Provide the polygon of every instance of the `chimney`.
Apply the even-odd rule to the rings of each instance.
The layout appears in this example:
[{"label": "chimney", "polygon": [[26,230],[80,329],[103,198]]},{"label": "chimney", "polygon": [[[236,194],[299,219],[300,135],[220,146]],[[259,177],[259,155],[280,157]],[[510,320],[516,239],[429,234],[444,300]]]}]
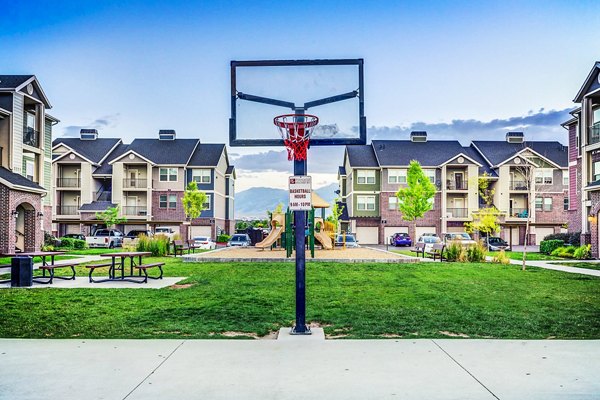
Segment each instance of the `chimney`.
[{"label": "chimney", "polygon": [[425,131],[412,131],[410,134],[410,138],[411,142],[427,142],[427,132]]},{"label": "chimney", "polygon": [[80,140],[96,140],[98,136],[98,131],[95,129],[81,129],[80,132]]},{"label": "chimney", "polygon": [[175,130],[159,130],[159,140],[175,140],[176,136],[176,134]]},{"label": "chimney", "polygon": [[523,132],[508,132],[506,135],[506,141],[509,143],[523,143],[524,141],[524,136]]}]

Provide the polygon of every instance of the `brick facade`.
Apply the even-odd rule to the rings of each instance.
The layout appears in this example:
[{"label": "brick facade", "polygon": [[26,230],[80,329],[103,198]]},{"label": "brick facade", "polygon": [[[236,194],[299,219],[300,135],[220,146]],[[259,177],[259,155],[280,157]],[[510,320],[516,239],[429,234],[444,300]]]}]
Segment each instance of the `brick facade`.
[{"label": "brick facade", "polygon": [[[386,221],[385,226],[380,223],[379,236],[379,243],[386,243],[384,236],[384,227],[386,226],[407,227],[411,238],[415,238],[416,233],[414,227],[415,224],[411,221],[407,221],[402,218],[402,213],[397,210],[389,210],[389,197],[393,197],[396,193],[392,192],[382,192],[380,196],[380,201],[381,219]],[[426,227],[435,226],[438,233],[441,233],[441,192],[436,192],[434,199],[434,206],[433,210],[426,212],[423,218],[416,220],[416,226],[422,226]],[[357,225],[358,226],[368,226],[366,225]]]},{"label": "brick facade", "polygon": [[42,213],[42,199],[40,194],[13,190],[4,185],[0,184],[0,253],[7,254],[12,254],[16,251],[17,235],[17,221],[12,213],[17,210],[24,214],[18,218],[23,218],[23,231],[24,247],[20,250],[27,251],[35,251],[41,248],[43,241],[43,232],[41,229],[41,221],[37,214]]}]

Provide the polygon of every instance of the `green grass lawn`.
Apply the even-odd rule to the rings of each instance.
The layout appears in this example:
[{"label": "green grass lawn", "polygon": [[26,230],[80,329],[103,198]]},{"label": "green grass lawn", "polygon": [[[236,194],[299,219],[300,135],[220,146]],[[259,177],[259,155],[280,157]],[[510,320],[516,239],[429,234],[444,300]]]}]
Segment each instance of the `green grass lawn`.
[{"label": "green grass lawn", "polygon": [[[562,258],[548,255],[542,253],[534,252],[527,252],[526,256],[526,260],[533,261],[556,260],[562,260]],[[523,256],[523,252],[506,251],[505,254],[511,259],[518,260],[522,260]],[[494,255],[494,251],[487,254],[490,255]]]},{"label": "green grass lawn", "polygon": [[572,262],[552,263],[550,263],[554,265],[569,266],[589,269],[600,270],[600,262],[580,262],[574,261]]},{"label": "green grass lawn", "polygon": [[[321,324],[328,335],[351,338],[371,338],[397,336],[405,338],[438,338],[457,333],[474,338],[501,338],[542,339],[547,338],[600,339],[600,278],[533,268],[523,271],[517,266],[502,266],[491,264],[431,263],[405,264],[365,264],[309,263],[307,267],[307,321]],[[184,287],[159,289],[0,289],[0,307],[2,314],[0,337],[43,338],[209,338],[231,331],[263,336],[283,326],[291,326],[294,316],[294,265],[289,263],[186,263],[166,257],[165,276],[185,276]],[[78,276],[86,278],[85,268],[78,268]],[[107,271],[96,271],[101,276]]]}]

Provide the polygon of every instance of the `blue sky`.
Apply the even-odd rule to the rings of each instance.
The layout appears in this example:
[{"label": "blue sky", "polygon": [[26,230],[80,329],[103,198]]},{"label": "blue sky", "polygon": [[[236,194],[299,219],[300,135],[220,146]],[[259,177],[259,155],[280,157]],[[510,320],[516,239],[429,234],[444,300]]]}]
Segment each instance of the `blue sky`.
[{"label": "blue sky", "polygon": [[[62,121],[56,128],[57,136],[77,131],[81,127],[97,127],[102,136],[119,136],[128,141],[136,137],[152,137],[162,128],[176,128],[179,137],[199,137],[206,142],[226,142],[229,111],[229,61],[233,59],[314,58],[365,58],[366,112],[372,136],[405,138],[411,127],[426,128],[432,138],[454,136],[466,144],[471,137],[499,139],[507,127],[523,128],[530,139],[551,139],[565,142],[564,131],[556,125],[596,60],[600,59],[600,53],[593,53],[600,42],[600,3],[591,1],[411,2],[306,1],[302,2],[228,1],[213,2],[91,1],[38,1],[30,2],[0,1],[2,16],[0,23],[0,45],[3,74],[36,74],[54,106],[50,112]],[[238,159],[246,168],[247,181],[240,188],[261,184],[255,173],[264,168],[265,158],[281,162],[285,156],[278,150],[274,156]],[[327,151],[314,148],[312,170],[322,174],[324,182],[331,177],[330,163],[319,162]],[[270,149],[235,149],[230,153],[243,155]]]}]

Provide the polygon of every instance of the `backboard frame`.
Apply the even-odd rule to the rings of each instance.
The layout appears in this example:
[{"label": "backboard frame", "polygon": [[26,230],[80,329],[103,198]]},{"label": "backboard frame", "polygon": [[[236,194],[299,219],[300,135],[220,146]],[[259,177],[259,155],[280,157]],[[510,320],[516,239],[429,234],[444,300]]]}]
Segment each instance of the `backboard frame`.
[{"label": "backboard frame", "polygon": [[[357,97],[359,102],[358,112],[359,116],[358,137],[352,138],[311,138],[310,146],[355,145],[365,145],[367,137],[366,132],[366,118],[364,114],[364,59],[314,59],[312,60],[279,60],[231,61],[231,116],[229,122],[229,143],[231,147],[246,146],[284,146],[284,139],[241,139],[237,137],[237,121],[236,117],[237,109],[237,100],[247,100],[274,105],[282,106],[282,114],[295,113],[299,110],[293,108],[293,103],[273,99],[263,98],[249,94],[238,92],[236,79],[237,75],[237,68],[242,67],[315,66],[353,65],[358,67],[358,88],[352,92],[346,93],[310,102],[310,108],[322,105]],[[318,109],[309,112],[318,116]]]}]

